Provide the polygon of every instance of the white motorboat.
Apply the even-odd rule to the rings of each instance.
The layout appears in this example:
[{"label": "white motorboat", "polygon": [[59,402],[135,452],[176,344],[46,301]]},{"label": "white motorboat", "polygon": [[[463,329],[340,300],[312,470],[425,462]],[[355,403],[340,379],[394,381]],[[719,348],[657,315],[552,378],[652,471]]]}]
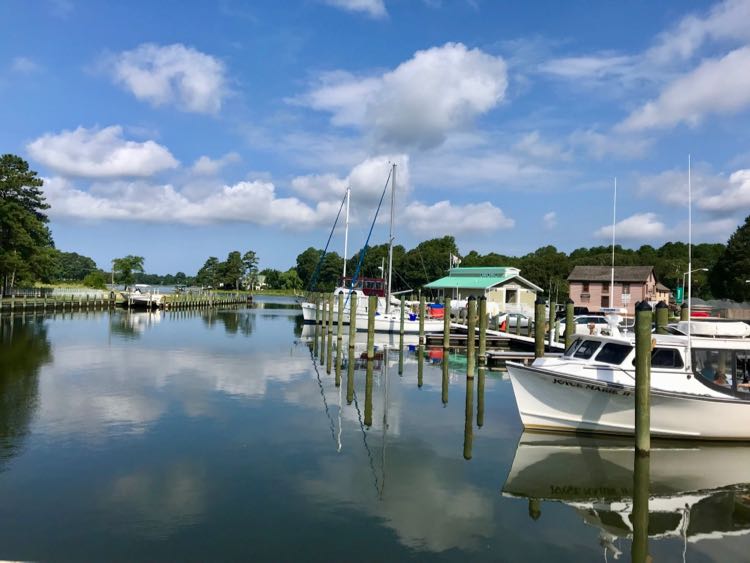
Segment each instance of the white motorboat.
[{"label": "white motorboat", "polygon": [[132,290],[130,291],[121,292],[122,297],[129,306],[133,307],[158,308],[162,303],[164,295],[155,290],[146,284],[135,284]]},{"label": "white motorboat", "polygon": [[[632,514],[634,490],[634,453],[632,441],[621,438],[599,438],[543,433],[524,432],[519,441],[511,469],[502,490],[504,496],[549,502],[560,502],[572,507],[586,524],[599,528],[601,544],[617,557],[620,550],[616,540],[634,536]],[[750,530],[750,485],[746,476],[746,469],[750,463],[750,448],[733,445],[703,443],[686,446],[684,442],[654,441],[651,447],[648,484],[649,512],[648,534],[652,539],[681,537],[685,545],[703,540],[748,534]],[[535,505],[534,517],[538,518],[543,510],[542,505]]]},{"label": "white motorboat", "polygon": [[[693,320],[691,334],[702,336],[654,335],[652,350],[650,417],[652,436],[698,439],[750,440],[750,327],[742,323],[711,323],[710,327]],[[507,365],[520,417],[525,428],[612,434],[634,434],[635,356],[633,339],[616,336],[578,335],[562,357],[537,358],[529,367],[509,361]],[[689,330],[685,321],[678,327],[686,334]]]}]

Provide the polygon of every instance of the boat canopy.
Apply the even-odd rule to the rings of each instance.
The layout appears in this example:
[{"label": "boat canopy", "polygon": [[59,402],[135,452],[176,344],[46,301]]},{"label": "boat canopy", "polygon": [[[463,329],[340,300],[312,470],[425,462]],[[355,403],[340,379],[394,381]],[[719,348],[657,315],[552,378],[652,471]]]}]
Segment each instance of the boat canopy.
[{"label": "boat canopy", "polygon": [[[691,336],[710,337],[739,338],[745,338],[750,337],[750,325],[743,322],[735,321],[690,321],[690,332]],[[680,321],[677,325],[678,329],[685,334],[688,334],[688,321]]]}]

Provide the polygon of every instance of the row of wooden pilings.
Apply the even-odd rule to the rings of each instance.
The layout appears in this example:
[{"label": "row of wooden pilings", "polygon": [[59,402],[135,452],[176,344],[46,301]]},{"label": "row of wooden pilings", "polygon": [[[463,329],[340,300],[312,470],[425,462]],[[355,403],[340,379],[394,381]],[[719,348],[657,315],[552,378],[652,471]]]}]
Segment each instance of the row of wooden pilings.
[{"label": "row of wooden pilings", "polygon": [[236,293],[220,294],[201,294],[182,293],[178,294],[170,294],[162,296],[161,302],[159,306],[167,310],[188,309],[214,308],[220,306],[248,304],[252,302],[252,296],[249,294]]},{"label": "row of wooden pilings", "polygon": [[76,295],[50,296],[46,295],[42,297],[0,297],[0,312],[11,312],[39,310],[43,311],[72,310],[85,310],[113,308],[116,304],[114,297],[94,297],[87,295],[74,296]]}]

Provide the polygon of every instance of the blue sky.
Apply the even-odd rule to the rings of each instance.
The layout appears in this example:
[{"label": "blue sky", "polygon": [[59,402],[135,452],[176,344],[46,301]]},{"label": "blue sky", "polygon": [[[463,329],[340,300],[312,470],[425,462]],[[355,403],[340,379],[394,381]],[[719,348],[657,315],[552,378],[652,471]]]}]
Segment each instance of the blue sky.
[{"label": "blue sky", "polygon": [[[347,185],[353,190],[350,254],[363,242],[391,161],[398,164],[396,240],[408,247],[431,236],[455,235],[461,250],[521,254],[550,243],[564,250],[607,243],[611,237],[613,177],[618,181],[617,240],[628,247],[687,239],[687,159],[692,154],[694,240],[725,242],[750,209],[750,0],[718,2],[500,2],[485,0],[322,0],[110,3],[78,0],[5,1],[0,6],[0,150],[23,155],[44,178],[53,234],[58,248],[91,256],[106,270],[112,258],[128,254],[144,255],[148,272],[195,272],[210,254],[223,259],[230,250],[256,250],[264,267],[288,268],[304,248],[323,245]],[[388,230],[383,222],[375,230],[373,243],[385,242]]]}]

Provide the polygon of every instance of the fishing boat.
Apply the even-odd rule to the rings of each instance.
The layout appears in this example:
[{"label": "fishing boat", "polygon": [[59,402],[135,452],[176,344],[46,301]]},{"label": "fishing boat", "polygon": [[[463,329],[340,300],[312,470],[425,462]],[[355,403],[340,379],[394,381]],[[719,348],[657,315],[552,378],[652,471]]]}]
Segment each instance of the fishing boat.
[{"label": "fishing boat", "polygon": [[130,307],[149,308],[157,308],[161,305],[164,295],[147,284],[135,284],[132,290],[127,290],[120,293],[125,303]]},{"label": "fishing boat", "polygon": [[[740,322],[714,322],[684,321],[677,324],[679,331],[692,335],[654,335],[652,342],[650,419],[652,436],[698,439],[733,440],[750,440],[750,326]],[[635,422],[635,349],[633,337],[622,337],[614,326],[611,336],[578,335],[562,356],[537,358],[530,366],[509,362],[507,366],[523,428],[611,434],[633,434]]]},{"label": "fishing boat", "polygon": [[[599,544],[616,559],[624,547],[619,541],[633,538],[634,460],[632,441],[620,438],[600,438],[524,432],[519,441],[511,468],[502,490],[502,496],[530,500],[530,517],[543,517],[543,502],[562,503],[572,508],[584,523],[599,529]],[[650,456],[650,476],[642,482],[648,484],[649,510],[648,536],[653,539],[667,538],[682,539],[683,554],[689,545],[705,540],[744,535],[750,532],[750,485],[745,477],[750,458],[750,449],[733,445],[704,443],[686,445],[682,442],[653,441]]]}]

